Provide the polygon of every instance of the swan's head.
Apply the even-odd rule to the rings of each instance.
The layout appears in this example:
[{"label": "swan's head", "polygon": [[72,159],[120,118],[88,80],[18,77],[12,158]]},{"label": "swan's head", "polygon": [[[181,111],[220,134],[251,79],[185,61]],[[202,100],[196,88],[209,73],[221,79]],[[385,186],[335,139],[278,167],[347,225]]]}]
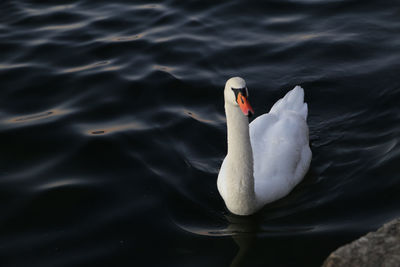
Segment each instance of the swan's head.
[{"label": "swan's head", "polygon": [[233,105],[238,107],[242,110],[243,114],[249,117],[253,115],[255,113],[254,112],[249,102],[248,97],[249,96],[248,91],[245,80],[239,77],[234,77],[229,79],[226,83],[224,92],[225,102]]}]

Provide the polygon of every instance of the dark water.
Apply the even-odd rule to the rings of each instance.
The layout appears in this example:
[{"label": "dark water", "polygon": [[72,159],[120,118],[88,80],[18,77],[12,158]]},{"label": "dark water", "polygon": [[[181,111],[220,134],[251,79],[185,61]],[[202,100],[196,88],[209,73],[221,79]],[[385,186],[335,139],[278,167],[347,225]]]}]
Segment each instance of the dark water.
[{"label": "dark water", "polygon": [[[365,1],[293,0],[254,2],[236,0],[217,5],[214,1],[175,1],[153,2],[127,1],[6,1],[0,3],[0,255],[1,266],[230,266],[319,266],[332,250],[400,215],[400,55],[400,1]],[[305,88],[309,111],[310,138],[313,157],[310,170],[302,183],[287,197],[267,206],[255,216],[243,218],[229,215],[217,191],[216,179],[220,164],[226,152],[225,122],[222,91],[227,78],[238,75],[247,80],[256,116],[266,112],[276,100],[297,84]]]}]

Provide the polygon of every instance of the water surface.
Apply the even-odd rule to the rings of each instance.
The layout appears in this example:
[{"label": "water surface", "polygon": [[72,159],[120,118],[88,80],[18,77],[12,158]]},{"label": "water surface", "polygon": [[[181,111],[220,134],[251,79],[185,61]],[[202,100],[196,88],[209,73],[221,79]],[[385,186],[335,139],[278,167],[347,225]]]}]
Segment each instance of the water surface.
[{"label": "water surface", "polygon": [[[219,4],[212,1],[163,1],[159,2],[125,1],[39,1],[18,0],[1,2],[0,33],[0,233],[0,257],[11,266],[319,266],[331,251],[399,215],[400,103],[400,1],[283,0],[260,3],[237,0]],[[304,88],[309,108],[310,141],[313,157],[309,173],[290,195],[266,207],[252,217],[239,217],[228,214],[216,187],[216,177],[226,150],[226,131],[222,92],[226,79],[238,75],[246,79],[256,116],[268,111],[274,102],[297,84]]]}]

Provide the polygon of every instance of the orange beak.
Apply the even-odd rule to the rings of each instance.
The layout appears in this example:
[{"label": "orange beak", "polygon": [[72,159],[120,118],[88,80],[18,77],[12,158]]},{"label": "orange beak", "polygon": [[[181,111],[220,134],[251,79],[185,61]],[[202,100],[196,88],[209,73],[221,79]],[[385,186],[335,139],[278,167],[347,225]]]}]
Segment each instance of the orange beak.
[{"label": "orange beak", "polygon": [[254,113],[253,109],[250,104],[247,98],[240,93],[238,93],[237,98],[237,102],[243,113],[245,115],[249,117],[253,115]]}]

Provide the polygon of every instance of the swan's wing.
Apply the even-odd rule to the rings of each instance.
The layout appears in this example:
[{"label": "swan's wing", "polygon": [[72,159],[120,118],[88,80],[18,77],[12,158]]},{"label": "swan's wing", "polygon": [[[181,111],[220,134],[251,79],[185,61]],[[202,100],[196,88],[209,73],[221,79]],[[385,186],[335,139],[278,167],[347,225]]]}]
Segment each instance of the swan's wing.
[{"label": "swan's wing", "polygon": [[256,162],[258,163],[262,156],[261,155],[265,154],[267,150],[266,149],[271,130],[274,126],[277,121],[278,121],[278,117],[273,114],[266,113],[258,117],[250,123],[249,128],[250,139],[253,153],[254,167],[259,167],[258,165],[256,166]]},{"label": "swan's wing", "polygon": [[270,113],[262,115],[253,121],[250,125],[250,137],[253,151],[254,165],[255,188],[257,199],[264,204],[271,202],[284,196],[290,192],[294,186],[300,182],[308,169],[311,158],[311,152],[309,148],[308,133],[308,127],[304,118],[307,114],[307,106],[303,101],[304,93],[300,87],[296,87],[274,105]]}]

